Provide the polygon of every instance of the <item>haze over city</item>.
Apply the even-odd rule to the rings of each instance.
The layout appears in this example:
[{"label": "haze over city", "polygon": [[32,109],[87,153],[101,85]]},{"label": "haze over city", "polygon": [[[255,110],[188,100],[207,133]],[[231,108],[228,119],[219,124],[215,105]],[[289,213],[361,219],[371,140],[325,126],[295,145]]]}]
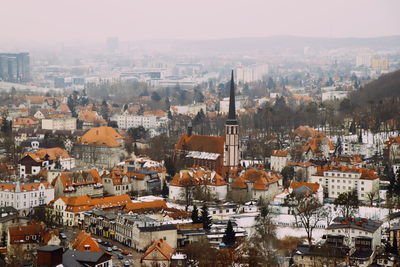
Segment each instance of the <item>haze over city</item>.
[{"label": "haze over city", "polygon": [[202,267],[400,267],[400,4],[399,0],[275,0],[147,0],[39,0],[35,1],[1,0],[0,8],[0,266],[15,267]]}]

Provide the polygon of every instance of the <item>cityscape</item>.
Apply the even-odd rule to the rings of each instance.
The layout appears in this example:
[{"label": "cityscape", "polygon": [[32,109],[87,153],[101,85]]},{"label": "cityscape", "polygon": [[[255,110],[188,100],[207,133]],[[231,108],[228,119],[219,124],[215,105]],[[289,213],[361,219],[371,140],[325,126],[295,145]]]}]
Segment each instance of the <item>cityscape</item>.
[{"label": "cityscape", "polygon": [[115,266],[176,267],[399,267],[400,263],[400,18],[400,2],[394,0],[282,1],[195,1],[166,0],[145,1],[45,0],[28,2],[4,0],[0,23],[4,25],[0,41],[0,266],[65,267],[111,267]]}]

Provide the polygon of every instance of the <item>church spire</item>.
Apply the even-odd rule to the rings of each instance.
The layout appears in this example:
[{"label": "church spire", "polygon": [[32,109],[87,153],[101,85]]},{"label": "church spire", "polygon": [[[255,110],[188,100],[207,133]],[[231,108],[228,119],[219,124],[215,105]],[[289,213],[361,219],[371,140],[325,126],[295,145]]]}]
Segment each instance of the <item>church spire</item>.
[{"label": "church spire", "polygon": [[234,73],[232,69],[231,79],[230,90],[229,109],[228,118],[226,124],[232,125],[236,125],[237,123],[236,117],[235,100],[235,90],[234,77]]}]

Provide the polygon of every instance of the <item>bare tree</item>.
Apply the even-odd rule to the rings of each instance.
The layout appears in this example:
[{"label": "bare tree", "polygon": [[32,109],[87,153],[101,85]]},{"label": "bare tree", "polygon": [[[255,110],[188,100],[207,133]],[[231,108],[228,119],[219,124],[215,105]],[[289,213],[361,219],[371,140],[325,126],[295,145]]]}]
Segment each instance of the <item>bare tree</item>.
[{"label": "bare tree", "polygon": [[323,221],[326,217],[327,211],[323,206],[317,199],[312,196],[307,196],[290,194],[289,197],[290,203],[292,203],[293,213],[297,222],[301,224],[301,225],[305,230],[307,234],[307,240],[310,246],[312,245],[312,235],[313,231],[317,226],[319,222]]}]

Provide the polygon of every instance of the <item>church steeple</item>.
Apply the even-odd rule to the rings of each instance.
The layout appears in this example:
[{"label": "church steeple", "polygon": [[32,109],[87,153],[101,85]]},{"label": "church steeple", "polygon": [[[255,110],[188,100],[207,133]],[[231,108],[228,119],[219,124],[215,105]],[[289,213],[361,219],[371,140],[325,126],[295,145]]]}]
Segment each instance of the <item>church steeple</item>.
[{"label": "church steeple", "polygon": [[239,126],[236,118],[235,99],[235,93],[234,74],[232,69],[231,83],[230,88],[230,94],[229,111],[227,120],[225,126],[225,138],[224,161],[224,166],[229,168],[227,169],[237,168],[239,164]]},{"label": "church steeple", "polygon": [[237,125],[236,115],[235,102],[235,90],[234,77],[234,73],[232,69],[231,77],[230,90],[229,109],[228,117],[226,123],[228,125]]}]

